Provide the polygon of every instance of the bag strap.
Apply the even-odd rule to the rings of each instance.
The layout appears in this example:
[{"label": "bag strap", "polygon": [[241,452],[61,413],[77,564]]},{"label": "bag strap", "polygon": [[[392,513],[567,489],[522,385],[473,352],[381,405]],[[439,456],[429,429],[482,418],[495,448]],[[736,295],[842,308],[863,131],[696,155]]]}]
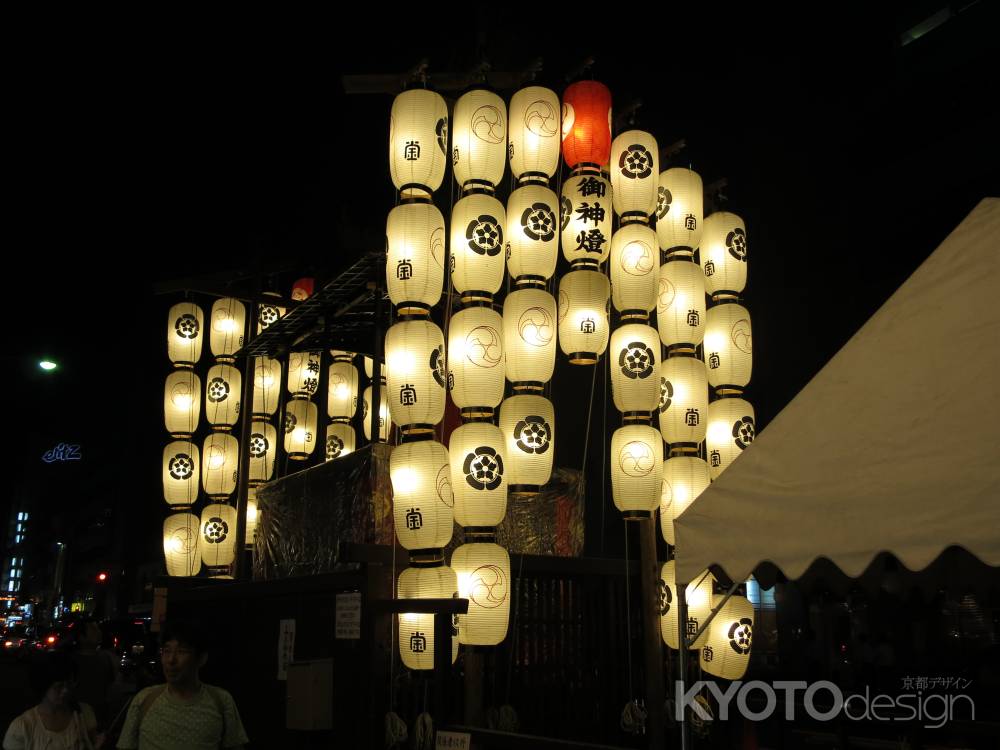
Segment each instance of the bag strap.
[{"label": "bag strap", "polygon": [[156,700],[161,696],[166,689],[166,684],[162,684],[151,688],[149,693],[144,699],[139,708],[139,727],[141,727],[143,721],[151,709]]}]

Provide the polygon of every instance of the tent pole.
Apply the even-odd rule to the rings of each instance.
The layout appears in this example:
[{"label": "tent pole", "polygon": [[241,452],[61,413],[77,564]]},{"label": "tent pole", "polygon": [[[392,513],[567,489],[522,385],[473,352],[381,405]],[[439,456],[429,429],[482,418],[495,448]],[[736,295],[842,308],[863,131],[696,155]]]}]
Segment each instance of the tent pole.
[{"label": "tent pole", "polygon": [[689,643],[692,644],[697,641],[710,624],[715,617],[725,604],[733,595],[740,584],[739,582],[734,582],[717,606],[711,609],[709,615],[690,639]]},{"label": "tent pole", "polygon": [[675,715],[678,719],[681,735],[681,750],[687,750],[691,749],[691,741],[687,719],[687,710],[683,703],[684,699],[688,660],[686,625],[688,617],[686,597],[687,582],[676,584],[678,616],[678,643],[679,647],[678,664],[678,677],[675,687],[674,701]]}]

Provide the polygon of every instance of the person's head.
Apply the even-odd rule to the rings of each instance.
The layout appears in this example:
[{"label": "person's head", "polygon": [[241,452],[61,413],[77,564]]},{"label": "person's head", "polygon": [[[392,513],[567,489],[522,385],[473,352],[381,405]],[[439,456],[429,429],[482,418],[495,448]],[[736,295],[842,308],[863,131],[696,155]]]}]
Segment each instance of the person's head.
[{"label": "person's head", "polygon": [[172,621],[164,624],[160,634],[161,659],[164,675],[168,684],[187,684],[197,681],[199,670],[204,666],[208,657],[207,642],[203,631],[197,624],[187,621]]},{"label": "person's head", "polygon": [[100,627],[97,622],[91,619],[85,619],[76,623],[74,627],[74,640],[75,646],[79,648],[90,649],[96,648],[101,644],[102,638],[102,632]]},{"label": "person's head", "polygon": [[45,655],[32,663],[29,677],[32,690],[39,703],[46,704],[52,708],[64,708],[75,709],[77,705],[75,692],[77,669],[73,660],[64,654],[55,653]]}]

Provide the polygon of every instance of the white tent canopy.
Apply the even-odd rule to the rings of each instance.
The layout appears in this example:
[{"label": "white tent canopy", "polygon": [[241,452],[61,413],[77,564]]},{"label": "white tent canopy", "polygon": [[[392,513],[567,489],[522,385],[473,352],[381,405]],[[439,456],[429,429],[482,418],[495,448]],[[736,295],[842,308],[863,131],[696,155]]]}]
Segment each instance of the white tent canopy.
[{"label": "white tent canopy", "polygon": [[962,546],[988,565],[1000,565],[1000,198],[985,199],[916,271],[715,482],[675,521],[677,581],[690,581],[709,565],[718,563],[733,580],[744,580],[761,561],[771,561],[790,578],[797,578],[819,557],[827,557],[849,576],[859,576],[880,551],[890,551],[910,570],[921,570],[950,545]]}]

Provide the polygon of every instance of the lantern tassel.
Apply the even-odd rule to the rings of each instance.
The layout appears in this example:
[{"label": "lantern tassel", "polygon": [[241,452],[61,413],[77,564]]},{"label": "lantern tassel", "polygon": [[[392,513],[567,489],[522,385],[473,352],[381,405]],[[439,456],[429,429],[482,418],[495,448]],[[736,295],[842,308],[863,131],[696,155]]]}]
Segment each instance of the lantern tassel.
[{"label": "lantern tassel", "polygon": [[646,726],[647,712],[638,700],[633,700],[626,704],[623,710],[620,723],[622,730],[630,734],[637,735],[645,734]]},{"label": "lantern tassel", "polygon": [[408,730],[404,721],[394,712],[391,711],[385,714],[385,747],[388,749],[400,746],[408,740]]},{"label": "lantern tassel", "polygon": [[425,712],[419,715],[415,720],[414,733],[414,746],[415,750],[433,750],[434,738],[434,734],[433,719],[429,713]]}]

